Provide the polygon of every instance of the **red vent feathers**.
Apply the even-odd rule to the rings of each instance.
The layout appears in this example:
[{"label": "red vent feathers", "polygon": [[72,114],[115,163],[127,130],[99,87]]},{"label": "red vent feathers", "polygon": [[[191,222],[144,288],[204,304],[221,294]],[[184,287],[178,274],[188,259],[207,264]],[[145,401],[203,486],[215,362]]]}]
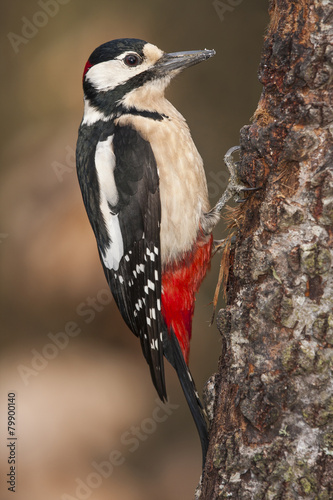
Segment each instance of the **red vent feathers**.
[{"label": "red vent feathers", "polygon": [[195,295],[198,290],[205,275],[210,266],[211,254],[213,237],[211,236],[207,242],[197,241],[194,251],[186,255],[184,259],[173,265],[168,266],[162,273],[162,313],[168,329],[172,326],[183,353],[186,363],[188,363],[193,314],[195,301]]}]

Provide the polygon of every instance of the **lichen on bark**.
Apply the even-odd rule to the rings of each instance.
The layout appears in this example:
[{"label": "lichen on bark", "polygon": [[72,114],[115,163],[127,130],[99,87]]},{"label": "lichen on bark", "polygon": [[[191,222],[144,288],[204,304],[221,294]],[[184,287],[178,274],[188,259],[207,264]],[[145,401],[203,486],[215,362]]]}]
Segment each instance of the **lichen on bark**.
[{"label": "lichen on bark", "polygon": [[249,197],[237,214],[237,239],[229,261],[227,306],[218,313],[217,324],[222,336],[222,350],[218,372],[211,380],[206,390],[211,416],[210,444],[204,474],[195,498],[206,500],[218,498],[253,499],[329,499],[333,496],[333,186],[333,2],[326,0],[276,0],[270,2],[270,23],[265,37],[259,74],[263,90],[252,124],[241,129],[241,156],[239,174],[244,183],[262,188]]}]

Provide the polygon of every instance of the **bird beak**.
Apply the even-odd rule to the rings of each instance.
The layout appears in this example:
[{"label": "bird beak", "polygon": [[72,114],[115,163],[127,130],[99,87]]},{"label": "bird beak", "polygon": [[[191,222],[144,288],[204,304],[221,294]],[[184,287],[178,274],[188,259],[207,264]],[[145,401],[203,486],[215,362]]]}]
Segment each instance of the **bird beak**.
[{"label": "bird beak", "polygon": [[203,49],[205,50],[193,51],[188,51],[171,53],[167,53],[163,55],[156,65],[156,69],[157,69],[163,73],[168,73],[174,71],[178,72],[186,68],[208,59],[216,54],[215,50]]}]

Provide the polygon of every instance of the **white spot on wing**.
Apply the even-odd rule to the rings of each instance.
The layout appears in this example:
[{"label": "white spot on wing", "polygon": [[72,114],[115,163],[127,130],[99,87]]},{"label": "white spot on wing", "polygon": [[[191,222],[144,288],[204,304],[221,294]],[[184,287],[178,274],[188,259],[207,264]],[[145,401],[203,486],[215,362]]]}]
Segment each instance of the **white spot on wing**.
[{"label": "white spot on wing", "polygon": [[150,345],[151,349],[155,349],[158,350],[158,340],[156,339],[154,340],[153,338]]},{"label": "white spot on wing", "polygon": [[148,279],[147,283],[148,287],[149,288],[154,291],[155,290],[155,286],[153,282],[152,281]]}]

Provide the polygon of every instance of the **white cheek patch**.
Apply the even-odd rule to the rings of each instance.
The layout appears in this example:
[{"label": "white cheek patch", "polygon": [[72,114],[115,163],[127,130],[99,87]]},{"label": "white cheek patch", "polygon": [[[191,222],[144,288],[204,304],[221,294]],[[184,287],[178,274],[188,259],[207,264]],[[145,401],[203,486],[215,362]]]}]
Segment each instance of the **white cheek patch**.
[{"label": "white cheek patch", "polygon": [[90,82],[97,91],[109,91],[124,83],[131,78],[145,71],[153,65],[152,61],[148,60],[134,67],[127,66],[122,60],[128,55],[133,53],[133,51],[129,51],[122,54],[117,58],[112,60],[99,63],[91,67],[86,75],[87,80]]},{"label": "white cheek patch", "polygon": [[93,85],[96,90],[101,91],[105,91],[110,90],[125,82],[129,77],[129,70],[125,66],[123,62],[119,60],[110,60],[97,64],[89,69],[86,77],[89,82]]},{"label": "white cheek patch", "polygon": [[99,142],[96,147],[95,158],[95,164],[99,186],[100,194],[100,208],[106,227],[110,242],[109,246],[101,251],[104,264],[108,269],[118,270],[120,261],[124,253],[123,241],[119,223],[118,214],[111,213],[110,205],[115,206],[119,199],[118,193],[114,177],[114,171],[116,162],[112,147],[113,136],[109,136],[106,140]]}]

